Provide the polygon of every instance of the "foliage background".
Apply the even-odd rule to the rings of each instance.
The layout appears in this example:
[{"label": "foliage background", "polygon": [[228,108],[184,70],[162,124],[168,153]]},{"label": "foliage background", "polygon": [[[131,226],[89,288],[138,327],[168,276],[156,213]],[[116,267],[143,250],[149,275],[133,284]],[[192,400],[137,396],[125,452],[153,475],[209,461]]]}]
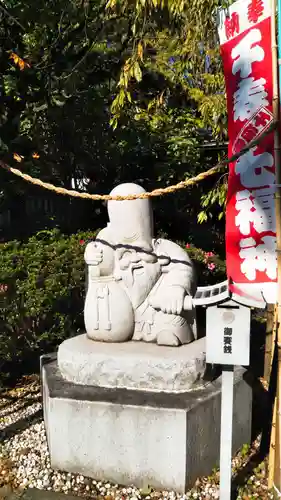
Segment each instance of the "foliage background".
[{"label": "foliage background", "polygon": [[[149,189],[172,184],[209,168],[226,152],[226,120],[224,82],[218,50],[215,17],[218,0],[210,0],[160,3],[156,0],[105,2],[101,0],[42,0],[25,2],[21,0],[5,0],[0,7],[1,22],[0,27],[0,158],[30,174],[68,188],[72,182],[77,189],[86,189],[90,192],[107,193],[119,182],[134,181]],[[0,197],[0,214],[11,214],[8,223],[2,224],[2,238],[24,238],[40,229],[58,227],[68,233],[81,229],[95,228],[104,224],[106,219],[106,208],[100,204],[60,198],[34,188],[0,170],[0,181],[3,188]],[[155,201],[156,230],[164,232],[174,239],[191,239],[199,247],[224,253],[224,225],[222,220],[225,199],[226,175],[221,175],[207,180],[199,186]],[[45,199],[47,208],[30,207],[31,199]],[[208,220],[205,227],[198,227],[198,223]]]},{"label": "foliage background", "polygon": [[[98,193],[107,193],[119,182],[138,182],[148,190],[176,183],[211,167],[226,153],[227,137],[224,81],[216,31],[216,8],[223,3],[219,0],[111,0],[107,3],[102,0],[3,0],[0,4],[0,159],[31,175],[64,187]],[[84,266],[80,239],[86,239],[107,223],[106,204],[72,199],[51,194],[27,184],[0,169],[0,285],[8,288],[0,293],[1,306],[0,323],[0,356],[3,374],[21,360],[25,367],[42,352],[51,350],[66,336],[83,328],[82,310],[84,289]],[[208,179],[196,187],[153,200],[156,235],[170,238],[189,246],[187,250],[196,262],[200,283],[212,283],[224,278],[224,212],[227,177],[223,174]],[[206,252],[214,252],[215,256],[206,256]]]}]

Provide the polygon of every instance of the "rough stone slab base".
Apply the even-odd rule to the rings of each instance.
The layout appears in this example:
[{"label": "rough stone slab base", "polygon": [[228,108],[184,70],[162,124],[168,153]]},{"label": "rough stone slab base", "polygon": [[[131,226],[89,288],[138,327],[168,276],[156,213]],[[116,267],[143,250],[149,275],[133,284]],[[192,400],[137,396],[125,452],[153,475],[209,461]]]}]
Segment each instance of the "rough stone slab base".
[{"label": "rough stone slab base", "polygon": [[[81,474],[97,479],[106,479],[122,484],[134,484],[139,487],[149,484],[157,488],[172,489],[183,493],[193,485],[197,477],[211,473],[212,469],[219,464],[220,424],[220,379],[201,389],[181,394],[156,393],[119,389],[106,389],[98,387],[81,386],[69,383],[61,377],[55,356],[48,359],[45,355],[41,361],[44,408],[44,415],[52,467],[62,470]],[[250,442],[251,430],[251,411],[252,391],[243,379],[244,369],[240,368],[235,371],[233,437],[233,451],[235,452],[244,444]]]},{"label": "rough stone slab base", "polygon": [[58,364],[61,374],[67,381],[83,385],[91,385],[112,388],[120,388],[170,392],[186,392],[202,379],[205,369],[205,337],[189,344],[178,347],[159,346],[151,343],[139,342],[110,343],[98,342],[88,339],[86,335],[79,335],[66,340],[59,346],[58,355]]}]

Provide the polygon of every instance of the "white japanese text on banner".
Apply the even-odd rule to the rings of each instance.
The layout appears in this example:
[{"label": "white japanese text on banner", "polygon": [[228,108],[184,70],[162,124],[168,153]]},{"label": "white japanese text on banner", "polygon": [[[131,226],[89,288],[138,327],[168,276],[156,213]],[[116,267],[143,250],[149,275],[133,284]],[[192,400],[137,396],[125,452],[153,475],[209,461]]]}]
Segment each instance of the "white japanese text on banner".
[{"label": "white japanese text on banner", "polygon": [[[241,287],[245,292],[255,296],[261,292],[267,302],[275,302],[276,298],[277,267],[276,246],[276,228],[274,198],[275,173],[273,147],[273,132],[263,138],[261,142],[229,166],[229,177],[226,222],[227,273],[229,279]],[[221,10],[219,14],[219,33],[226,85],[227,97],[229,145],[229,157],[238,152],[252,140],[259,137],[272,124],[272,66],[271,43],[271,0],[239,0],[231,5],[227,10]]]}]

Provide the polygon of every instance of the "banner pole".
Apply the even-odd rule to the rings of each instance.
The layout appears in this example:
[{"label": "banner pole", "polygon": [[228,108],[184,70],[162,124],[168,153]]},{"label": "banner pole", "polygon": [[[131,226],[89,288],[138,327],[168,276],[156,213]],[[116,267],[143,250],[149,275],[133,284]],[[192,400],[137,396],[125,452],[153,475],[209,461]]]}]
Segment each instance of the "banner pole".
[{"label": "banner pole", "polygon": [[276,338],[278,321],[277,318],[277,305],[275,305],[274,310],[274,315],[272,331],[272,345],[270,361],[270,367],[269,374],[270,374],[268,386],[268,403],[270,407],[268,414],[268,418],[271,423],[270,444],[269,451],[268,474],[268,489],[272,490],[274,483],[275,466],[276,452],[276,428],[277,414],[276,381],[276,374],[274,369],[275,358]]},{"label": "banner pole", "polygon": [[[276,418],[276,428],[271,429],[276,438],[275,443],[275,450],[270,449],[270,453],[274,453],[274,459],[270,461],[274,470],[270,472],[270,476],[273,471],[274,479],[274,485],[279,491],[281,487],[280,465],[281,427],[281,371],[281,329],[280,325],[281,315],[281,186],[280,141],[279,125],[274,132],[274,156],[276,180],[277,185],[275,199],[276,225],[277,261],[278,291],[277,298],[277,347],[278,351],[277,362],[277,387],[275,404]],[[275,122],[280,122],[280,104],[279,97],[278,74],[280,70],[278,55],[277,35],[276,10],[278,18],[278,27],[280,27],[280,0],[275,0],[271,0],[271,32],[272,54],[273,100],[273,115]],[[280,29],[278,35],[278,41],[280,46]]]}]

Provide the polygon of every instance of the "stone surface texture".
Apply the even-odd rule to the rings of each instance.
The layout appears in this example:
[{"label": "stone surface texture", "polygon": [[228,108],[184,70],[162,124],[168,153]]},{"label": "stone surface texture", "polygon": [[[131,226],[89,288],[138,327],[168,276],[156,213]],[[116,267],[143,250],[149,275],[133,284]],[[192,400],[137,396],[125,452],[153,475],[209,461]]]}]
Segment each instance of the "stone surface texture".
[{"label": "stone surface texture", "polygon": [[[84,314],[85,328],[88,336],[91,340],[117,343],[131,340],[138,341],[153,342],[159,345],[177,346],[189,343],[196,337],[196,319],[192,299],[196,290],[194,268],[185,250],[169,240],[153,238],[153,220],[150,199],[138,199],[121,201],[108,201],[109,222],[106,228],[102,229],[95,240],[87,244],[84,255],[88,274]],[[141,186],[131,183],[118,185],[110,194],[114,196],[146,193]]]},{"label": "stone surface texture", "polygon": [[205,338],[195,341],[189,345],[184,345],[176,348],[140,342],[111,343],[95,342],[91,340],[85,335],[80,335],[62,342],[58,351],[58,366],[63,377],[70,382],[83,385],[91,385],[112,388],[122,388],[140,390],[175,392],[187,391],[196,385],[201,384],[205,369]]},{"label": "stone surface texture", "polygon": [[[198,390],[179,394],[170,394],[79,386],[65,381],[61,376],[56,359],[51,360],[42,362],[42,374],[44,401],[44,415],[52,467],[102,480],[106,478],[120,484],[134,484],[141,487],[145,484],[149,484],[156,488],[171,489],[184,493],[189,486],[193,485],[197,477],[210,474],[213,468],[219,464],[221,379]],[[250,443],[251,431],[251,411],[252,391],[243,378],[245,370],[240,368],[235,371],[234,396],[233,436],[233,452],[246,443]]]}]

